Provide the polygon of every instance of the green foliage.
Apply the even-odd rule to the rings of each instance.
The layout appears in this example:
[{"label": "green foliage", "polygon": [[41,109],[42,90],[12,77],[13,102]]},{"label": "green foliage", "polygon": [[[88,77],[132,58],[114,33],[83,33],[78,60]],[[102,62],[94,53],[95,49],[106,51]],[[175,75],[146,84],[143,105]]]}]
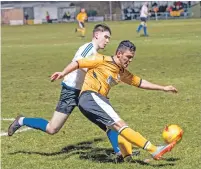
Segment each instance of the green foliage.
[{"label": "green foliage", "polygon": [[[34,130],[18,133],[11,137],[3,136],[1,139],[1,160],[3,169],[8,169],[12,168],[19,169],[59,169],[63,168],[74,169],[99,169],[106,168],[124,169],[143,168],[150,169],[155,167],[163,169],[180,169],[199,168],[200,164],[201,145],[200,124],[201,118],[200,114],[201,86],[201,20],[188,20],[152,21],[148,22],[148,32],[151,36],[147,38],[138,36],[135,31],[139,23],[137,22],[110,22],[106,23],[112,28],[112,34],[111,43],[101,53],[112,55],[120,41],[128,39],[134,42],[137,47],[136,57],[130,65],[129,70],[146,80],[161,84],[171,84],[177,87],[179,91],[177,95],[154,91],[146,91],[122,84],[117,86],[112,89],[109,96],[113,106],[119,113],[122,118],[128,123],[130,127],[141,133],[155,144],[163,143],[162,136],[163,127],[167,124],[177,124],[183,128],[184,132],[184,136],[180,144],[178,144],[172,152],[166,155],[166,160],[160,161],[152,161],[149,165],[145,165],[141,162],[144,158],[149,157],[148,153],[142,150],[135,163],[112,164],[111,147],[105,135],[101,130],[91,123],[76,109],[58,134],[51,136],[40,131]],[[50,83],[49,77],[53,72],[62,70],[70,62],[79,46],[91,40],[92,30],[95,23],[88,23],[86,39],[81,39],[78,35],[74,33],[75,24],[67,24],[38,25],[28,26],[2,26],[2,118],[15,118],[18,114],[22,114],[28,117],[41,117],[50,119],[57,103],[60,92],[60,81]],[[1,121],[1,131],[6,132],[10,122],[8,121]]]}]

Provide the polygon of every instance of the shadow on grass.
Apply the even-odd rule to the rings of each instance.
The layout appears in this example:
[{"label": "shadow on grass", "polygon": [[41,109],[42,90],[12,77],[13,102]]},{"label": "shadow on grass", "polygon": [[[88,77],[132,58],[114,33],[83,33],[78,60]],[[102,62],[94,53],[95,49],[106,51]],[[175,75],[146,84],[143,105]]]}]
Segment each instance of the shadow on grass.
[{"label": "shadow on grass", "polygon": [[27,154],[31,155],[35,154],[43,156],[53,156],[65,154],[66,155],[65,158],[78,154],[80,159],[86,159],[94,161],[103,162],[103,163],[112,162],[110,163],[114,162],[114,159],[112,158],[113,150],[111,149],[99,148],[95,147],[95,145],[93,144],[100,142],[104,140],[103,138],[98,138],[90,141],[86,141],[71,145],[69,145],[61,149],[60,151],[56,152],[49,152],[51,153],[43,152],[25,151],[17,151],[9,154],[13,155],[21,153],[22,154]]},{"label": "shadow on grass", "polygon": [[[141,165],[147,166],[158,167],[172,166],[175,166],[175,162],[174,164],[172,160],[171,162],[173,163],[156,164],[152,164],[151,162],[149,163],[143,162],[145,161],[138,160],[134,160],[129,163],[137,163]],[[164,160],[167,161],[169,160]]]},{"label": "shadow on grass", "polygon": [[[44,152],[24,151],[17,151],[9,154],[13,155],[21,153],[22,154],[27,154],[31,155],[35,154],[43,156],[53,156],[65,154],[65,157],[62,158],[68,158],[74,155],[79,155],[80,160],[81,159],[90,160],[94,162],[109,163],[116,163],[116,157],[113,153],[113,151],[112,149],[102,148],[97,147],[93,144],[100,142],[104,140],[103,138],[97,138],[95,139],[90,141],[86,141],[82,142],[72,145],[67,146],[61,149],[61,151],[56,152],[52,152],[48,153]],[[143,161],[137,159],[132,161],[132,162],[129,163],[137,163],[141,165],[144,165],[156,167],[172,166],[176,165],[173,162],[180,160],[177,158],[170,158],[162,160],[165,161],[170,162],[172,163],[160,164],[156,164],[146,163]]]},{"label": "shadow on grass", "polygon": [[44,156],[53,156],[62,154],[66,154],[78,151],[78,153],[74,153],[77,154],[79,154],[80,151],[81,154],[81,151],[86,150],[91,150],[93,147],[93,143],[99,142],[104,140],[102,138],[98,138],[96,139],[95,139],[91,141],[86,141],[78,143],[73,145],[69,145],[61,149],[61,151],[49,153],[44,152],[40,152],[24,151],[19,151],[11,153],[8,154],[16,154],[20,153],[27,154],[36,154]]}]

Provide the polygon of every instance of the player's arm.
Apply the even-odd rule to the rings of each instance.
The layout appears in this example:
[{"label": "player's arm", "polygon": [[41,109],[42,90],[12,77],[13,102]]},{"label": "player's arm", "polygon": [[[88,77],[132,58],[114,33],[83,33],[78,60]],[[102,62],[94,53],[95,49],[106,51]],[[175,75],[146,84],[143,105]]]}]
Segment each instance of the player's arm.
[{"label": "player's arm", "polygon": [[124,69],[123,72],[120,73],[120,80],[125,83],[133,86],[139,87],[141,84],[142,79],[139,77],[135,75],[134,75],[128,71],[129,70]]},{"label": "player's arm", "polygon": [[103,58],[102,60],[100,59],[95,60],[87,59],[82,59],[72,62],[66,66],[62,72],[56,72],[51,75],[51,79],[52,83],[54,81],[62,78],[66,75],[72,72],[77,69],[84,68],[94,68],[99,65],[99,64],[103,62]]},{"label": "player's arm", "polygon": [[72,72],[77,69],[78,69],[78,65],[77,61],[74,61],[72,62],[66,66],[62,72],[56,72],[52,74],[50,80],[51,78],[51,82],[53,82],[54,81],[62,78],[66,75]]},{"label": "player's arm", "polygon": [[148,8],[145,8],[143,9],[146,16],[150,16],[151,14],[151,12],[150,14]]},{"label": "player's arm", "polygon": [[146,11],[145,12],[145,13],[147,17],[152,15],[151,14],[148,10]]},{"label": "player's arm", "polygon": [[176,93],[178,92],[176,88],[175,87],[170,85],[168,86],[163,86],[156,84],[150,82],[142,79],[141,82],[140,86],[139,87],[143,89],[154,90],[159,90],[167,92],[171,92]]},{"label": "player's arm", "polygon": [[97,58],[96,56],[96,59],[92,59],[88,58],[77,60],[78,68],[78,69],[83,68],[89,68],[89,69],[97,67],[97,66],[103,62],[104,56],[103,57],[99,58],[101,57]]},{"label": "player's arm", "polygon": [[171,86],[163,86],[149,82],[135,75],[134,75],[127,70],[125,69],[123,73],[121,75],[120,73],[121,81],[130,85],[132,85],[143,89],[152,90],[158,90],[167,92],[171,91],[169,92],[177,93],[177,89],[174,87],[170,85]]},{"label": "player's arm", "polygon": [[76,19],[79,23],[80,18],[80,14],[78,14],[76,18]]},{"label": "player's arm", "polygon": [[87,14],[86,13],[85,16],[85,22],[88,18]]}]

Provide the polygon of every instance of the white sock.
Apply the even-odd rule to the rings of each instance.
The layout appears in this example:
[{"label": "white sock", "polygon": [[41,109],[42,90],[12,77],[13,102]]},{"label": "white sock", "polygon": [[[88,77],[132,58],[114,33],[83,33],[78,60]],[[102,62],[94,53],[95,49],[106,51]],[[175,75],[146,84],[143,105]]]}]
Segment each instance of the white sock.
[{"label": "white sock", "polygon": [[23,121],[25,117],[20,117],[18,121],[18,123],[22,126],[23,125]]}]

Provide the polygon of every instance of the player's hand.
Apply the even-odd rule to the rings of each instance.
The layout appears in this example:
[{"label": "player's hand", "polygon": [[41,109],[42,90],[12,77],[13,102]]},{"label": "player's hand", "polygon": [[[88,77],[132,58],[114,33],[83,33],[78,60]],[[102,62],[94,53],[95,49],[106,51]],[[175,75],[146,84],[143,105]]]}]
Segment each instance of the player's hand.
[{"label": "player's hand", "polygon": [[177,93],[178,91],[175,87],[170,85],[171,86],[165,86],[163,90],[166,92],[170,92]]},{"label": "player's hand", "polygon": [[51,82],[55,81],[56,80],[60,79],[64,77],[64,74],[61,72],[56,72],[52,74],[50,80],[51,78]]}]

